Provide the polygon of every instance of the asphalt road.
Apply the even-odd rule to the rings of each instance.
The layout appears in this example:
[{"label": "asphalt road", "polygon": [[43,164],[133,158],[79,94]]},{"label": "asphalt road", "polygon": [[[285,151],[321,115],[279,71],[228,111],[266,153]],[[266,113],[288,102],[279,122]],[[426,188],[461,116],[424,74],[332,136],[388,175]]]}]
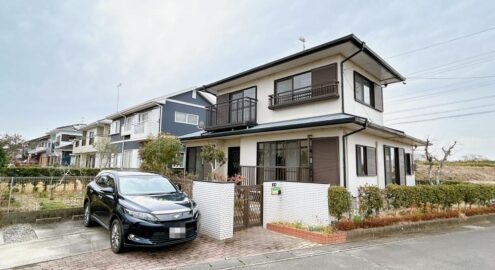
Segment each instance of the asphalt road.
[{"label": "asphalt road", "polygon": [[318,269],[419,269],[423,270],[430,269],[495,269],[495,226],[465,226],[455,231],[428,234],[403,236],[399,238],[377,241],[371,241],[338,246],[326,246],[327,250],[321,247],[313,248],[313,252],[308,254],[267,262],[241,267],[245,269]]}]

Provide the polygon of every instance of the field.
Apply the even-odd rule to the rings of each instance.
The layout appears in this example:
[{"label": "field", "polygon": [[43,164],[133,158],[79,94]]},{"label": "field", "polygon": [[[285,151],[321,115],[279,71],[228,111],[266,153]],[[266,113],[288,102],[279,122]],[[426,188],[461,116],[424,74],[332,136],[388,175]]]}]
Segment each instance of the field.
[{"label": "field", "polygon": [[[448,181],[456,181],[476,183],[495,183],[495,161],[451,161],[446,163],[442,171],[442,175],[441,179]],[[423,162],[416,162],[416,179],[420,180],[427,179],[427,172],[428,166]],[[433,172],[435,172],[435,168],[434,166]]]}]

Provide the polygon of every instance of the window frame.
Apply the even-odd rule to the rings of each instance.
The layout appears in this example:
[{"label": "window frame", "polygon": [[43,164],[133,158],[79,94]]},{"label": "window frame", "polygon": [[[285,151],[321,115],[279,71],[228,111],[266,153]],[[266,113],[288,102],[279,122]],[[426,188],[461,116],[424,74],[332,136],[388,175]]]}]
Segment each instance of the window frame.
[{"label": "window frame", "polygon": [[[196,126],[200,125],[199,124],[200,118],[199,120],[199,115],[187,113],[182,112],[178,111],[175,111],[174,114],[174,122],[177,123],[186,124]],[[177,120],[178,113],[179,114],[183,114],[185,117],[185,121],[181,121]],[[188,121],[190,117],[194,117],[197,119],[196,123],[189,123],[189,121]]]},{"label": "window frame", "polygon": [[[375,93],[375,82],[371,80],[367,77],[356,71],[354,71],[353,76],[353,86],[354,98],[356,102],[380,112],[384,112],[374,107],[376,106]],[[370,104],[365,103],[364,100],[364,86],[362,90],[363,92],[363,100],[361,100],[357,97],[356,88],[356,77],[359,76],[370,83]],[[383,103],[383,94],[382,96],[382,105]]]},{"label": "window frame", "polygon": [[[121,131],[121,125],[120,120],[116,120],[112,122],[110,128],[110,135],[119,134]],[[114,123],[116,127],[114,129]],[[119,124],[116,124],[117,123]]]},{"label": "window frame", "polygon": [[[383,144],[383,152],[384,170],[384,174],[385,186],[389,184],[394,184],[401,185],[400,165],[399,154],[399,149],[402,149],[404,152],[404,169],[405,175],[407,178],[407,166],[406,162],[405,157],[407,153],[405,153],[405,149],[406,148],[387,145]],[[394,166],[394,170],[395,174],[394,179],[392,179],[391,183],[387,183],[387,174],[386,167],[387,169],[386,154],[386,149],[389,148],[394,152],[394,164],[391,164]],[[406,182],[406,178],[405,177],[404,182]]]},{"label": "window frame", "polygon": [[406,175],[413,176],[415,172],[414,165],[414,161],[413,154],[411,153],[405,153],[405,163],[406,169],[405,167]]},{"label": "window frame", "polygon": [[[312,76],[312,71],[315,69],[310,69],[312,70],[306,70],[306,71],[295,74],[290,75],[282,78],[276,79],[274,82],[274,93],[275,97],[278,93],[277,88],[277,83],[282,81],[291,80],[291,90],[284,92],[281,93],[287,93],[295,90],[294,87],[294,77],[295,77],[308,73],[310,74],[311,81],[313,79]],[[308,86],[306,87],[311,88],[313,84],[313,82],[312,81],[311,84]],[[300,89],[299,87],[298,89]]]},{"label": "window frame", "polygon": [[[377,164],[376,147],[363,145],[360,144],[356,144],[356,174],[358,177],[362,177],[377,176]],[[375,161],[375,172],[374,174],[370,174],[368,168],[368,149],[370,148],[374,149],[375,153],[374,157]],[[363,168],[364,166],[364,173],[361,173],[359,169],[359,157],[358,153],[360,148],[364,149],[363,153],[364,155],[363,162],[364,160]]]}]

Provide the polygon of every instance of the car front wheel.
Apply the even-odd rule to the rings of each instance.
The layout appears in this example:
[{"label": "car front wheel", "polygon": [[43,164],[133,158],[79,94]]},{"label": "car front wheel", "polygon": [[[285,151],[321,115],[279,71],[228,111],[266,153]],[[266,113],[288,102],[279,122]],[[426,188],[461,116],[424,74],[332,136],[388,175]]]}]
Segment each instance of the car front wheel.
[{"label": "car front wheel", "polygon": [[110,240],[111,248],[114,253],[120,253],[124,251],[123,236],[122,230],[122,226],[119,220],[115,219],[112,223],[111,227],[110,236]]}]

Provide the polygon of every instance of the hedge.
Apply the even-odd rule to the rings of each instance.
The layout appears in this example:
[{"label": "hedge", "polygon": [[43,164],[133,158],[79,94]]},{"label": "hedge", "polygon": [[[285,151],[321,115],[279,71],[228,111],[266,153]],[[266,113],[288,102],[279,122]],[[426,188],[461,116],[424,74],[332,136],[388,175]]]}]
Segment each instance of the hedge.
[{"label": "hedge", "polygon": [[343,214],[350,212],[351,208],[351,196],[347,189],[343,187],[335,186],[331,186],[328,190],[328,201],[329,213],[334,216],[339,220],[341,219]]},{"label": "hedge", "polygon": [[[62,176],[65,170],[60,168],[42,167],[10,167],[8,168],[0,168],[0,176],[5,177],[33,177],[56,176]],[[74,176],[93,176],[97,175],[100,171],[100,169],[92,168],[71,168],[69,175]]]},{"label": "hedge", "polygon": [[358,189],[359,207],[360,212],[364,214],[365,217],[370,216],[373,212],[378,215],[380,210],[383,206],[384,201],[381,192],[379,188],[375,186],[370,186],[366,185],[361,187]]}]

